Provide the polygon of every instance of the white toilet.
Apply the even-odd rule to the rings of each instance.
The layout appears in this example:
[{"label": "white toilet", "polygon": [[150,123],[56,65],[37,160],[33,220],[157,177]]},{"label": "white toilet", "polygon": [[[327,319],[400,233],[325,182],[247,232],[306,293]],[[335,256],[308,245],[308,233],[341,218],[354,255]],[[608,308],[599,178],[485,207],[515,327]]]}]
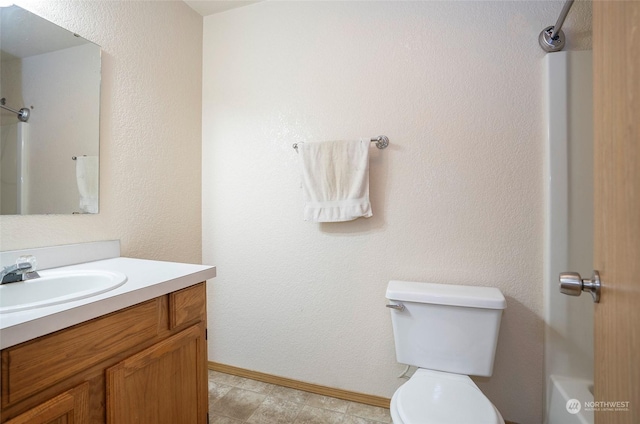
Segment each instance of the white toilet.
[{"label": "white toilet", "polygon": [[505,424],[502,416],[471,379],[468,375],[491,376],[502,313],[507,301],[497,288],[438,284],[400,281],[389,281],[386,294],[391,312],[397,360],[401,363],[418,367],[413,376],[394,393],[391,402],[391,415],[394,424]]}]

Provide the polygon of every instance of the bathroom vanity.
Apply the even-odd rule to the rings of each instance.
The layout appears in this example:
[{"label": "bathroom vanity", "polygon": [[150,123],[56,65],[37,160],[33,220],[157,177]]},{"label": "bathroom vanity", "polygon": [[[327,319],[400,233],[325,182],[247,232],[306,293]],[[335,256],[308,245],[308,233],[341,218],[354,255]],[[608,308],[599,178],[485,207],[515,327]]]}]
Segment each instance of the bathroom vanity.
[{"label": "bathroom vanity", "polygon": [[120,287],[94,297],[26,311],[0,314],[2,345],[2,367],[0,393],[0,424],[44,423],[58,424],[67,423],[87,424],[100,423],[206,423],[208,407],[207,383],[206,280],[215,276],[215,267],[142,260],[120,257],[66,267],[58,269],[107,269],[126,273],[128,281]]}]

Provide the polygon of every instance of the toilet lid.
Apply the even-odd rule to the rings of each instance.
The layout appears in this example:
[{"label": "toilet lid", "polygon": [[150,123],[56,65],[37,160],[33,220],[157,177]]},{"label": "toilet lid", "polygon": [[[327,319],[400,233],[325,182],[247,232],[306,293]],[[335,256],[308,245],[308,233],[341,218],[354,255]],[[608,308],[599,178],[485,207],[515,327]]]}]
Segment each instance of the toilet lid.
[{"label": "toilet lid", "polygon": [[468,376],[418,369],[408,382],[397,390],[397,411],[404,423],[453,424],[468,423],[481,424],[497,424],[501,422],[494,407]]}]

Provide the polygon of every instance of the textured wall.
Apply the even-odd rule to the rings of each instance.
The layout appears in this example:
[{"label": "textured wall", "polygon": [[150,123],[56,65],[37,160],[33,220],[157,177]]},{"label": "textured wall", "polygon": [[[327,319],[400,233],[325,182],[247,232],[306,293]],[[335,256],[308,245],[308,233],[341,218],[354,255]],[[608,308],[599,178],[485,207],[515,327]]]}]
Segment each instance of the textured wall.
[{"label": "textured wall", "polygon": [[181,1],[140,2],[136,1],[47,1],[23,0],[16,3],[99,44],[102,50],[100,214],[91,216],[53,215],[0,217],[1,250],[110,239],[121,239],[123,255],[149,258],[193,262],[201,261],[201,126],[202,18]]},{"label": "textured wall", "polygon": [[[542,318],[543,162],[545,127],[543,108],[543,53],[536,41],[541,29],[556,22],[562,2],[288,2],[271,1],[204,18],[203,97],[203,260],[219,267],[209,298],[210,360],[323,385],[390,397],[399,383],[389,315],[384,296],[388,279],[401,279],[500,287],[509,303],[504,315],[493,377],[475,379],[507,419],[524,424],[542,422],[543,326]],[[319,225],[302,221],[302,201],[294,142],[375,136],[388,135],[392,145],[382,152],[372,147],[370,175],[373,218],[344,223]],[[590,3],[578,1],[566,23],[569,49],[590,46]]]}]

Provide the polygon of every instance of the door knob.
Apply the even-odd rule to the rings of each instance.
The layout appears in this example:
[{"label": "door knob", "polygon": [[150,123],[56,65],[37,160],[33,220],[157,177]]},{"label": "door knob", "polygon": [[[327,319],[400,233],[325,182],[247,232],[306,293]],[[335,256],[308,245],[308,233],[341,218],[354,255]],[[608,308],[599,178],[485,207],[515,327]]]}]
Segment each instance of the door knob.
[{"label": "door knob", "polygon": [[601,286],[599,272],[594,269],[591,280],[587,279],[582,279],[579,273],[569,272],[560,273],[559,279],[560,281],[560,292],[567,295],[578,296],[584,291],[590,292],[593,298],[594,303],[599,303]]}]

